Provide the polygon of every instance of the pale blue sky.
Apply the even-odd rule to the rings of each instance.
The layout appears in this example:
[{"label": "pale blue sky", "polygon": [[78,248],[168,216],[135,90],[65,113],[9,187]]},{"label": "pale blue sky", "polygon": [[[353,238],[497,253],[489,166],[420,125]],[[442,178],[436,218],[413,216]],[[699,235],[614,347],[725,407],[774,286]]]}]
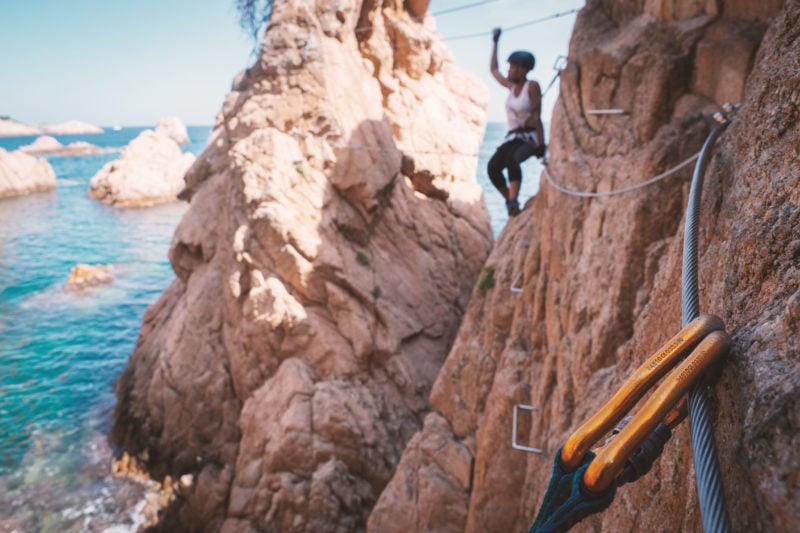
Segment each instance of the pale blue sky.
[{"label": "pale blue sky", "polygon": [[[233,0],[0,0],[0,113],[31,124],[79,120],[103,126],[120,125],[154,125],[161,116],[177,115],[188,125],[212,124],[235,75],[253,62],[250,38],[239,27]],[[584,0],[491,0],[485,4],[435,16],[437,28],[453,51],[456,62],[482,80],[490,89],[489,121],[504,121],[503,104],[506,92],[488,74],[492,27],[509,27],[582,6]],[[554,74],[552,67],[557,55],[566,55],[569,36],[575,16],[571,15],[504,33],[500,43],[501,69],[505,70],[505,59],[512,50],[526,48],[536,53],[537,65],[532,75],[545,88]],[[431,0],[430,13],[478,3],[482,0]],[[549,116],[556,94],[556,85],[545,98],[545,116]],[[486,35],[467,39],[449,38],[477,33]]]}]

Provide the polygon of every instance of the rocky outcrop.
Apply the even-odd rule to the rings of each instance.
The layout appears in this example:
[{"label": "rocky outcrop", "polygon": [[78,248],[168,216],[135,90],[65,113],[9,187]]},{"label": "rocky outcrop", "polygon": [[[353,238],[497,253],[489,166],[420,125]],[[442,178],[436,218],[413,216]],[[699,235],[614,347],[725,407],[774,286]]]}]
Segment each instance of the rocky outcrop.
[{"label": "rocky outcrop", "polygon": [[38,154],[57,151],[64,148],[63,144],[53,137],[49,136],[40,136],[35,139],[33,143],[19,147],[20,151],[30,154]]},{"label": "rocky outcrop", "polygon": [[[578,190],[604,192],[638,184],[698,151],[709,128],[698,111],[713,109],[727,99],[743,105],[719,141],[707,174],[701,214],[699,279],[701,310],[722,316],[734,345],[709,389],[725,493],[734,531],[792,531],[800,521],[797,495],[799,339],[794,333],[800,325],[800,184],[799,45],[800,5],[796,2],[594,1],[578,15],[552,125],[549,173],[554,180]],[[392,480],[379,499],[369,521],[369,531],[525,531],[532,523],[551,475],[553,454],[576,427],[594,412],[645,358],[679,329],[683,221],[690,171],[681,173],[626,195],[587,199],[564,195],[545,183],[537,195],[503,231],[487,263],[494,267],[495,287],[476,290],[455,343],[432,390],[431,407],[423,429],[413,437]],[[634,484],[621,487],[611,508],[582,522],[575,531],[702,531],[687,422],[681,425],[650,473]],[[532,417],[522,413],[518,441],[547,451],[545,458],[512,449],[512,409],[517,402],[539,407]],[[626,115],[591,115],[590,109],[623,108]]]},{"label": "rocky outcrop", "polygon": [[42,132],[48,135],[60,135],[83,134],[99,134],[105,131],[101,128],[91,124],[75,120],[73,120],[60,123],[41,125]]},{"label": "rocky outcrop", "polygon": [[70,156],[95,155],[101,153],[106,152],[111,150],[99,147],[83,141],[76,141],[65,146],[52,136],[41,136],[36,138],[34,142],[28,145],[21,146],[19,150],[28,154],[47,155]]},{"label": "rocky outcrop", "polygon": [[84,292],[93,287],[108,284],[114,280],[112,265],[100,265],[78,264],[71,269],[67,282],[65,286],[65,291],[70,292],[79,293]]},{"label": "rocky outcrop", "polygon": [[27,194],[37,192],[53,190],[56,184],[56,176],[51,166],[46,160],[32,156],[20,151],[8,152],[0,147],[0,198]]},{"label": "rocky outcrop", "polygon": [[123,149],[119,158],[104,165],[90,181],[89,196],[105,203],[119,207],[130,207],[147,206],[176,200],[184,185],[183,176],[196,158],[192,153],[183,153],[173,137],[175,130],[169,122],[162,127],[158,127],[154,130],[144,130]]},{"label": "rocky outcrop", "polygon": [[154,477],[193,475],[191,487],[182,489],[160,524],[164,530],[251,531],[363,531],[370,509],[392,474],[406,442],[422,425],[432,384],[451,345],[475,281],[491,246],[492,234],[474,169],[484,126],[485,90],[456,67],[430,20],[416,21],[398,1],[319,1],[276,2],[259,61],[235,80],[208,146],[188,172],[182,197],[192,202],[174,235],[169,257],[178,278],[145,315],[138,346],[117,386],[118,400],[112,439],[138,456]]},{"label": "rocky outcrop", "polygon": [[8,137],[21,136],[38,135],[42,133],[42,130],[36,127],[27,124],[21,123],[11,119],[0,119],[0,137]]},{"label": "rocky outcrop", "polygon": [[163,130],[172,140],[181,145],[190,143],[190,141],[186,127],[178,116],[169,116],[161,118],[156,127],[156,131]]}]

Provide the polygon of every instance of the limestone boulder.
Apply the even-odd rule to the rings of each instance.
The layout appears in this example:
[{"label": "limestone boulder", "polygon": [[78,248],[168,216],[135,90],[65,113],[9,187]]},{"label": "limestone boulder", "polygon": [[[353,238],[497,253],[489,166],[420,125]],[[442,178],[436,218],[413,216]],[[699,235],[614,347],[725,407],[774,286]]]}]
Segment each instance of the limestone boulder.
[{"label": "limestone boulder", "polygon": [[119,158],[104,165],[90,181],[89,196],[105,203],[119,207],[145,206],[176,200],[184,185],[183,176],[196,158],[192,153],[183,153],[178,145],[166,131],[162,130],[145,130],[135,138],[122,150]]},{"label": "limestone boulder", "polygon": [[56,184],[56,176],[50,164],[44,159],[35,157],[18,150],[10,152],[0,148],[0,198],[27,194],[37,192],[53,190]]},{"label": "limestone boulder", "polygon": [[[432,385],[451,346],[475,282],[493,241],[489,220],[475,176],[476,156],[484,130],[486,90],[456,66],[429,19],[417,20],[398,2],[348,1],[335,2],[276,2],[258,61],[235,79],[207,148],[188,171],[181,197],[191,202],[175,233],[169,256],[178,279],[146,313],[137,347],[119,384],[112,440],[138,457],[154,477],[193,475],[194,484],[180,493],[161,521],[165,530],[250,531],[361,531],[379,494],[392,475],[407,441],[423,426]],[[454,446],[452,456],[465,457],[463,447]]]},{"label": "limestone boulder", "polygon": [[179,145],[188,144],[190,141],[186,127],[178,116],[168,116],[160,119],[156,126],[156,131],[163,131],[169,137]]},{"label": "limestone boulder", "polygon": [[[704,44],[721,38],[756,42],[755,46],[724,46],[731,69],[710,61],[709,87],[718,87],[734,72],[743,104],[718,142],[706,175],[699,231],[700,310],[721,316],[734,343],[722,366],[709,373],[707,386],[725,499],[734,531],[794,531],[800,521],[795,475],[799,461],[798,393],[800,301],[800,181],[799,48],[796,43],[800,6],[797,2],[633,2],[609,0],[588,2],[576,22],[552,124],[549,164],[539,194],[505,227],[487,261],[495,281],[474,292],[456,340],[433,387],[426,426],[414,436],[369,519],[368,531],[526,531],[533,522],[550,478],[554,454],[572,432],[596,411],[640,364],[680,328],[683,225],[691,171],[687,169],[632,193],[592,198],[569,196],[548,185],[547,178],[579,191],[605,193],[639,184],[694,155],[703,144],[711,123],[698,110],[719,108],[708,95],[697,94],[696,67],[706,62]],[[702,531],[688,423],[680,425],[650,472],[637,482],[620,487],[610,508],[581,522],[573,531]],[[539,410],[521,412],[517,436],[511,435],[514,404],[528,404]],[[627,116],[592,116],[587,109],[617,107],[631,111]],[[468,456],[446,460],[428,450],[465,450]],[[542,456],[514,449],[511,441],[546,451]],[[444,512],[453,519],[444,527],[437,521]],[[469,477],[462,474],[465,463],[472,463]]]}]

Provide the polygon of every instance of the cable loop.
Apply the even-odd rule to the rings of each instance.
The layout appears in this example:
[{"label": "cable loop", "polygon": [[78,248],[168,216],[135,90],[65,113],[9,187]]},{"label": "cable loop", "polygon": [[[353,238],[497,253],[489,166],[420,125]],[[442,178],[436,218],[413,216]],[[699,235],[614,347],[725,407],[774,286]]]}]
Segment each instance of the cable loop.
[{"label": "cable loop", "polygon": [[687,166],[700,156],[700,151],[669,169],[641,183],[623,188],[610,191],[594,192],[587,192],[579,191],[564,186],[556,182],[553,178],[548,164],[545,168],[544,174],[547,182],[551,184],[555,189],[565,194],[585,198],[595,198],[613,196],[628,193],[651,185],[669,176]]}]

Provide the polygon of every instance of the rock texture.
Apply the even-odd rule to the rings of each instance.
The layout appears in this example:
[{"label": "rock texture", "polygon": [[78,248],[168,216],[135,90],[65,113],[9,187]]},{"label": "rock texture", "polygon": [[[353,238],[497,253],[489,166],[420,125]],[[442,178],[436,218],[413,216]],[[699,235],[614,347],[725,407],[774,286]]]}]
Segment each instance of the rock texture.
[{"label": "rock texture", "polygon": [[[697,111],[712,109],[725,100],[742,101],[742,107],[717,144],[706,178],[699,235],[701,311],[721,315],[735,343],[719,374],[708,386],[725,493],[734,531],[795,531],[800,521],[798,492],[800,368],[800,310],[800,122],[800,3],[594,0],[578,15],[552,123],[549,172],[559,183],[584,191],[609,191],[639,183],[698,151],[709,128]],[[494,267],[495,287],[475,292],[453,348],[433,388],[424,428],[411,439],[395,474],[370,515],[369,531],[525,531],[532,523],[550,477],[553,454],[575,428],[595,411],[642,361],[679,329],[683,221],[690,171],[626,195],[587,199],[565,195],[546,185],[502,233],[487,263]],[[683,423],[647,477],[620,488],[611,508],[582,522],[574,531],[702,531],[687,423]],[[521,415],[518,441],[547,451],[545,458],[511,449],[512,409],[517,402],[539,407],[534,416]],[[624,108],[629,115],[600,117],[586,112],[598,108]],[[512,282],[523,292],[511,292]]]},{"label": "rock texture", "polygon": [[186,127],[180,119],[179,117],[173,116],[165,117],[161,118],[156,126],[156,130],[162,130],[178,144],[188,144],[190,141]]},{"label": "rock texture", "polygon": [[55,174],[51,166],[46,160],[32,156],[20,151],[8,152],[0,147],[0,198],[51,190],[55,189],[56,179]]},{"label": "rock texture", "polygon": [[89,196],[105,203],[120,207],[146,206],[176,200],[184,185],[183,176],[196,158],[192,153],[183,153],[173,136],[176,132],[174,124],[165,121],[154,130],[144,130],[123,149],[119,158],[104,165],[90,181]]},{"label": "rock texture", "polygon": [[407,441],[422,425],[432,384],[449,349],[493,238],[475,174],[476,154],[483,134],[486,91],[454,65],[430,20],[414,20],[399,1],[276,2],[259,61],[236,79],[208,147],[188,172],[182,196],[192,203],[174,236],[169,256],[178,278],[145,315],[138,346],[117,386],[118,400],[112,439],[135,454],[155,477],[194,475],[161,520],[163,530],[252,531],[361,531],[378,496],[392,474]]}]

